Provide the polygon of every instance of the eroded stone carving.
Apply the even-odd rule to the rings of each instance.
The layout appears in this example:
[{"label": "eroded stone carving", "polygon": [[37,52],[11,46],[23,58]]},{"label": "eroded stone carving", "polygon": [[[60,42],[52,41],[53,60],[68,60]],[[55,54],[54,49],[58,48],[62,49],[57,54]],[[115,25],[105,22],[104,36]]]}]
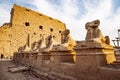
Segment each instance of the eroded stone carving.
[{"label": "eroded stone carving", "polygon": [[75,45],[75,41],[70,37],[70,30],[67,29],[65,30],[61,33],[61,44],[55,45],[53,46],[53,50],[74,50],[72,49]]},{"label": "eroded stone carving", "polygon": [[103,36],[101,31],[98,26],[100,25],[100,21],[99,20],[95,20],[91,22],[87,22],[85,25],[85,29],[86,27],[87,32],[85,40],[94,40],[101,43],[105,43],[105,39],[104,36]]},{"label": "eroded stone carving", "polygon": [[18,52],[23,52],[25,50],[26,46],[25,44],[23,47],[19,47],[18,50]]},{"label": "eroded stone carving", "polygon": [[19,47],[18,50],[18,52],[22,52],[22,47]]},{"label": "eroded stone carving", "polygon": [[36,42],[36,41],[32,44],[30,52],[31,51],[38,51],[41,47],[42,43],[42,39],[40,39],[40,40]]},{"label": "eroded stone carving", "polygon": [[85,25],[85,29],[86,27],[87,32],[86,36],[85,41],[76,41],[76,48],[87,48],[100,47],[108,47],[112,49],[112,45],[111,47],[110,42],[109,36],[104,37],[101,30],[100,30],[98,26],[100,25],[100,21],[99,20],[95,20],[91,22],[87,22]]},{"label": "eroded stone carving", "polygon": [[88,22],[85,24],[85,27],[87,30],[86,40],[96,38],[100,36],[99,33],[100,31],[98,27],[100,23],[100,21],[98,20],[94,20],[96,21]]},{"label": "eroded stone carving", "polygon": [[105,43],[109,45],[110,45],[110,40],[109,36],[105,36]]},{"label": "eroded stone carving", "polygon": [[46,42],[46,48],[49,48],[51,46],[52,42],[52,35],[49,35],[49,36],[45,38]]},{"label": "eroded stone carving", "polygon": [[70,31],[67,29],[61,33],[61,44],[67,43],[69,39],[69,37]]},{"label": "eroded stone carving", "polygon": [[45,40],[45,47],[41,48],[39,48],[39,51],[49,51],[50,50],[52,46],[52,41],[53,43],[52,39],[52,35],[50,35],[46,37]]},{"label": "eroded stone carving", "polygon": [[76,44],[74,40],[70,37],[70,30],[67,29],[61,33],[61,44],[55,45],[54,44],[52,50],[55,51],[53,50],[58,51],[70,51],[71,56],[72,54],[71,61],[72,59],[74,63],[76,60],[76,55],[75,57],[76,54],[73,48]]},{"label": "eroded stone carving", "polygon": [[36,45],[37,47],[37,42],[36,41],[32,43],[31,47],[31,51],[35,51],[37,49]]},{"label": "eroded stone carving", "polygon": [[43,39],[40,39],[37,43],[37,50],[39,50],[41,48]]},{"label": "eroded stone carving", "polygon": [[26,43],[23,47],[19,47],[18,50],[18,52],[30,51],[30,35],[28,34]]},{"label": "eroded stone carving", "polygon": [[[76,41],[76,46],[73,48],[76,50],[81,49],[79,50],[83,50],[88,49],[86,50],[92,49],[100,49],[101,51],[100,53],[99,51],[98,51],[94,54],[101,54],[101,53],[102,52],[103,55],[104,53],[106,57],[107,58],[105,58],[107,63],[109,64],[115,61],[116,59],[114,55],[114,50],[113,46],[110,45],[110,41],[109,36],[104,37],[102,34],[102,33],[98,26],[100,25],[100,21],[98,20],[94,20],[96,21],[89,22],[85,24],[85,28],[87,29],[87,34],[85,40],[86,41]],[[92,53],[87,52],[90,54]],[[90,50],[92,51],[94,50]],[[85,53],[86,55],[86,52]]]}]

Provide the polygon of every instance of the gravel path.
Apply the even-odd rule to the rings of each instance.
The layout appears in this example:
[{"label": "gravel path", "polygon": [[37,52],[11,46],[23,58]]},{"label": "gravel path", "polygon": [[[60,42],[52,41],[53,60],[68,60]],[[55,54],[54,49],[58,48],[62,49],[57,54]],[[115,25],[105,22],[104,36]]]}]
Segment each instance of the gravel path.
[{"label": "gravel path", "polygon": [[43,80],[41,79],[40,79],[33,75],[32,72],[28,71],[15,73],[8,72],[8,66],[16,65],[10,60],[0,60],[0,80]]}]

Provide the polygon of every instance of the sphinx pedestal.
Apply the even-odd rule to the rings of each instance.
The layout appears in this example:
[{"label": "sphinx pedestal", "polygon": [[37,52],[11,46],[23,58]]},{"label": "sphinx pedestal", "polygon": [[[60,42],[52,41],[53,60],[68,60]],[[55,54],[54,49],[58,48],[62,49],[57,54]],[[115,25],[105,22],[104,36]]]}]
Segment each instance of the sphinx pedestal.
[{"label": "sphinx pedestal", "polygon": [[80,74],[75,76],[79,79],[86,80],[98,80],[100,76],[99,73],[100,73],[99,70],[100,70],[99,68],[103,66],[107,66],[106,65],[111,63],[115,61],[116,60],[114,54],[114,49],[110,47],[102,47],[98,45],[95,44],[97,43],[89,42],[91,43],[86,43],[86,45],[78,46],[77,46],[74,48],[76,52],[76,64],[75,68],[76,66],[75,72],[76,74]]}]

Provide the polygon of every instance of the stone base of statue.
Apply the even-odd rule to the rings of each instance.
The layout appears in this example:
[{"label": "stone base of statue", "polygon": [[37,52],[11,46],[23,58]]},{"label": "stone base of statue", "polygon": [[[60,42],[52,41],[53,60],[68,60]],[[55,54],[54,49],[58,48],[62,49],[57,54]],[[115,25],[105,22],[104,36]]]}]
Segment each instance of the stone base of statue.
[{"label": "stone base of statue", "polygon": [[[105,65],[112,63],[116,60],[114,54],[114,50],[113,48],[109,46],[110,47],[102,47],[100,43],[97,43],[93,41],[78,41],[76,42],[77,44],[74,49],[75,49],[76,55],[76,64],[77,66],[75,67],[80,69],[75,71],[76,73],[80,73],[82,74],[76,77],[82,78],[83,76],[83,79],[88,80],[87,78],[92,78],[89,80],[96,80],[94,76],[100,77],[98,76],[100,76],[99,73],[99,68],[103,66],[107,66]],[[86,78],[82,75],[86,75],[87,76]],[[80,64],[82,65],[79,65]]]},{"label": "stone base of statue", "polygon": [[[114,53],[114,48],[110,45],[109,45],[102,43],[98,43],[95,41],[92,40],[88,41],[79,41],[75,42],[77,43],[74,49],[75,49],[76,52],[76,50],[79,51],[77,50],[82,51],[82,52],[83,53],[79,52],[84,55],[85,54],[92,55],[90,54],[95,55],[105,55],[105,61],[106,59],[105,63],[106,61],[108,65],[109,64],[115,61],[116,59]],[[87,51],[91,51],[92,52],[87,52]],[[79,54],[78,51],[77,54]]]}]

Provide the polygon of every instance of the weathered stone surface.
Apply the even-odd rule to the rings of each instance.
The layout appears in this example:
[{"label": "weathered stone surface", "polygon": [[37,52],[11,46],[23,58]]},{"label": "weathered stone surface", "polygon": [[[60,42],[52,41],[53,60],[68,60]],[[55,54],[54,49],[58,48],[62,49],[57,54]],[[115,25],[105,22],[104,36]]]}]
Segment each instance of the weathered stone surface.
[{"label": "weathered stone surface", "polygon": [[88,40],[93,39],[97,41],[97,42],[104,43],[105,42],[105,38],[103,36],[101,31],[98,26],[100,25],[100,21],[99,20],[95,20],[91,22],[87,22],[85,25],[86,30],[87,29],[86,39],[84,40]]},{"label": "weathered stone surface", "polygon": [[[86,30],[87,28],[87,32],[86,36],[85,41],[90,41],[87,43],[92,42],[94,43],[95,41],[97,45],[98,43],[99,45],[99,47],[109,48],[113,48],[110,44],[110,40],[109,36],[106,36],[104,37],[101,30],[99,29],[100,21],[99,20],[95,20],[91,22],[87,22],[85,25]],[[86,45],[91,46],[89,44]],[[85,42],[84,43],[85,45]]]},{"label": "weathered stone surface", "polygon": [[70,37],[70,31],[67,29],[61,33],[61,44],[55,45],[54,45],[52,49],[55,50],[73,50],[73,47],[76,45],[74,40]]},{"label": "weathered stone surface", "polygon": [[41,38],[40,40],[36,42],[36,41],[32,43],[31,50],[29,51],[39,51],[41,48],[42,42],[43,40]]},{"label": "weathered stone surface", "polygon": [[[60,26],[57,19],[51,22],[53,19],[46,16],[42,17],[41,13],[40,15],[39,13],[39,18],[35,11],[33,16],[29,15],[29,16],[22,14],[31,14],[32,11],[28,9],[19,7],[20,6],[15,5],[15,9],[13,9],[11,14],[17,14],[24,16],[28,19],[23,20],[21,16],[19,18],[19,20],[17,15],[12,16],[12,21],[11,23],[12,27],[11,31],[20,29],[21,26],[23,30],[19,35],[23,34],[23,37],[23,38],[20,37],[14,37],[12,38],[17,39],[18,43],[20,38],[21,41],[25,40],[19,47],[18,52],[15,52],[13,61],[17,63],[19,63],[27,65],[33,67],[30,69],[34,71],[32,72],[35,72],[35,75],[39,77],[43,77],[43,79],[58,80],[86,80],[102,80],[106,79],[110,80],[109,76],[107,75],[111,74],[117,77],[119,76],[120,71],[116,72],[118,71],[112,70],[115,68],[116,70],[116,68],[120,69],[120,62],[116,60],[115,56],[114,55],[114,48],[110,45],[110,41],[109,36],[105,36],[105,38],[102,34],[102,31],[99,29],[100,21],[98,20],[86,23],[85,27],[87,30],[86,39],[83,41],[77,41],[75,42],[70,36],[70,31],[63,26],[63,22]],[[11,67],[8,71],[14,72],[21,71],[27,69],[24,67]],[[34,17],[36,19],[31,20],[30,17]],[[104,71],[103,67],[108,68]],[[25,12],[23,13],[19,12],[18,10]],[[109,68],[113,69],[110,69],[110,73],[108,73]],[[58,25],[59,25],[59,27],[62,26],[62,28],[58,28]],[[116,75],[112,74],[112,72],[116,74],[118,75]],[[62,29],[59,32],[58,29]],[[105,79],[103,74],[104,74],[105,72]],[[19,22],[16,21],[17,18]],[[36,29],[36,26],[40,26],[38,27]],[[51,26],[50,29],[49,28],[48,30],[49,26]],[[38,33],[38,28],[40,29]],[[11,41],[12,39],[8,39]],[[118,80],[120,79],[114,78]],[[15,36],[14,34],[11,35]],[[27,39],[22,39],[24,38],[26,38]],[[114,79],[113,77],[110,78]],[[20,46],[22,46],[24,47],[20,47]],[[38,24],[43,24],[41,25]],[[115,66],[113,67],[110,66]]]},{"label": "weathered stone surface", "polygon": [[29,70],[29,67],[23,66],[16,66],[18,67],[13,67],[8,69],[8,71],[13,73],[18,72]]},{"label": "weathered stone surface", "polygon": [[68,43],[70,31],[67,29],[61,33],[61,44]]},{"label": "weathered stone surface", "polygon": [[109,36],[105,36],[105,43],[109,45],[110,45],[110,40]]},{"label": "weathered stone surface", "polygon": [[[18,48],[23,46],[25,45],[27,41],[26,40],[29,33],[30,37],[30,41],[29,45],[30,43],[30,49],[32,43],[41,39],[42,36],[43,38],[43,39],[41,47],[45,47],[45,39],[48,35],[52,34],[50,35],[54,38],[54,42],[53,42],[54,44],[59,43],[61,43],[61,32],[65,30],[66,28],[65,24],[62,22],[56,19],[54,19],[50,17],[40,13],[34,11],[30,9],[19,6],[15,4],[13,7],[13,9],[11,11],[11,19],[10,23],[6,24],[4,24],[4,25],[0,27],[0,54],[4,54],[5,57],[13,56],[13,53],[18,51]],[[54,43],[55,41],[56,43]]]},{"label": "weathered stone surface", "polygon": [[53,45],[53,43],[52,39],[53,41],[52,37],[53,39],[52,35],[48,35],[45,39],[45,47],[38,48],[40,49],[38,50],[41,52],[49,52],[51,49]]}]

